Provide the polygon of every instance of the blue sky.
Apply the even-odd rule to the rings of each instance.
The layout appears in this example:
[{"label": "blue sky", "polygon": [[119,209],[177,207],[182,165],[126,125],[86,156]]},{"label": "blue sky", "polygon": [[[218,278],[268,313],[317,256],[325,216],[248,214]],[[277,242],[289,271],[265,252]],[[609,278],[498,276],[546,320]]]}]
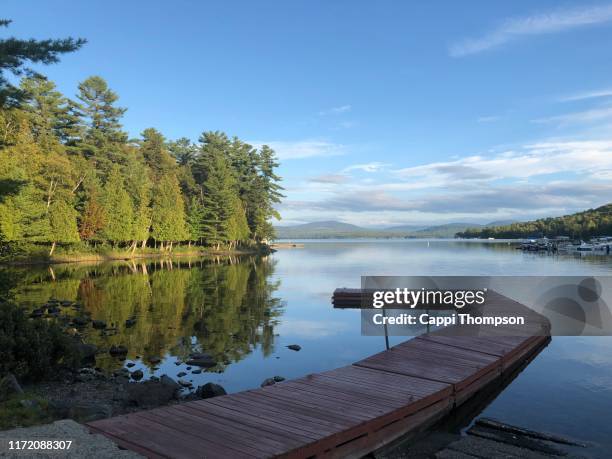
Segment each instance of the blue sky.
[{"label": "blue sky", "polygon": [[186,136],[195,140],[203,130],[221,130],[256,144],[270,143],[279,153],[287,198],[280,208],[284,224],[333,219],[368,226],[522,219],[567,213],[612,202],[612,2],[515,1],[511,2],[295,1],[172,1],[67,1],[3,0],[3,16],[15,21],[2,35],[40,38],[77,36],[90,40],[82,50],[43,70],[66,95],[73,95],[78,82],[93,74],[104,76],[128,109],[123,125],[134,137],[146,127],[157,127],[169,138]]}]

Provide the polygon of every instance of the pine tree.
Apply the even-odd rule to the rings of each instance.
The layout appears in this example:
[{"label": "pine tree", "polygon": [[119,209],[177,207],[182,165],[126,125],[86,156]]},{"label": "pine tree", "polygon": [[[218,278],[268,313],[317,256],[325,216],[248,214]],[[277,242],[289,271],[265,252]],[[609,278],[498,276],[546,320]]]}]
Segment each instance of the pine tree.
[{"label": "pine tree", "polygon": [[186,166],[192,163],[196,156],[198,151],[197,146],[192,143],[190,139],[183,137],[167,144],[168,151],[175,157],[177,163],[181,166]]},{"label": "pine tree", "polygon": [[78,135],[78,125],[80,120],[73,110],[74,104],[55,89],[55,84],[41,76],[36,76],[22,79],[20,86],[25,102],[22,106],[25,112],[29,114],[30,125],[36,142],[44,149],[53,148],[58,142],[67,143],[73,136]]},{"label": "pine tree", "polygon": [[120,120],[127,109],[115,106],[118,99],[117,94],[110,90],[105,80],[98,76],[92,76],[79,84],[79,92],[77,96],[81,103],[78,107],[84,121],[83,132],[83,138],[76,143],[76,148],[85,157],[93,161],[103,177],[110,172],[113,164],[123,164],[125,159],[125,145],[127,141],[127,134],[123,132]]},{"label": "pine tree", "polygon": [[[9,72],[16,76],[37,74],[25,65],[28,62],[39,64],[50,64],[57,63],[61,54],[73,52],[79,49],[85,44],[87,40],[70,38],[57,40],[38,40],[32,39],[24,40],[12,37],[0,40],[0,106],[4,107],[8,105],[17,105],[23,100],[23,93],[9,82],[4,73]],[[0,21],[0,27],[7,27],[12,21],[4,19]]]}]

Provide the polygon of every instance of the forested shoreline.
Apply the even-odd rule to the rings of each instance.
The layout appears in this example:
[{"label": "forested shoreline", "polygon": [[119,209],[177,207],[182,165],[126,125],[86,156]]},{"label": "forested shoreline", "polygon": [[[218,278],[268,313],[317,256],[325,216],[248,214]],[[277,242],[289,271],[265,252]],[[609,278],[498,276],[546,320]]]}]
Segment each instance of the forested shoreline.
[{"label": "forested shoreline", "polygon": [[612,204],[608,204],[598,208],[560,217],[539,219],[534,221],[513,223],[508,225],[480,228],[473,228],[457,233],[455,237],[466,238],[506,238],[513,239],[518,238],[567,236],[576,239],[588,239],[592,237],[612,235]]},{"label": "forested shoreline", "polygon": [[270,219],[280,218],[274,207],[282,199],[280,179],[276,173],[278,163],[274,151],[266,145],[258,149],[239,139],[218,131],[204,131],[196,142],[186,138],[169,140],[156,128],[145,129],[137,139],[129,138],[120,121],[127,108],[121,107],[118,96],[100,76],[89,77],[78,85],[74,99],[60,93],[53,82],[41,75],[23,67],[25,61],[48,63],[57,62],[58,54],[77,50],[85,41],[71,39],[39,42],[2,39],[2,68],[22,78],[14,86],[2,75],[0,85],[0,240],[4,256],[39,251],[43,246],[50,257],[59,246],[71,252],[117,250],[134,255],[137,250],[172,251],[177,243],[220,250],[266,243],[275,234]]}]

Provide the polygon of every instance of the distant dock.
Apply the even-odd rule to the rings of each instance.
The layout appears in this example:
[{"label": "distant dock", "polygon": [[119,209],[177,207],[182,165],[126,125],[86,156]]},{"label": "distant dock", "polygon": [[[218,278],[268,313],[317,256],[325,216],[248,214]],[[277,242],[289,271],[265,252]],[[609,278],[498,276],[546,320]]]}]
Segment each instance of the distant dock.
[{"label": "distant dock", "polygon": [[304,244],[302,243],[283,242],[279,242],[277,243],[273,243],[269,246],[274,249],[289,249],[300,248],[304,248]]}]

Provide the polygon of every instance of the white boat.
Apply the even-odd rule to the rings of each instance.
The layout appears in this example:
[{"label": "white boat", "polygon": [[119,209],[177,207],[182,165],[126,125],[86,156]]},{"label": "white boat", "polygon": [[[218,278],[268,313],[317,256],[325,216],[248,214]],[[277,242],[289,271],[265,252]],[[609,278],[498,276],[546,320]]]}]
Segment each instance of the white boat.
[{"label": "white boat", "polygon": [[582,242],[577,248],[576,246],[576,250],[580,252],[591,252],[595,250],[595,245],[593,244]]}]

